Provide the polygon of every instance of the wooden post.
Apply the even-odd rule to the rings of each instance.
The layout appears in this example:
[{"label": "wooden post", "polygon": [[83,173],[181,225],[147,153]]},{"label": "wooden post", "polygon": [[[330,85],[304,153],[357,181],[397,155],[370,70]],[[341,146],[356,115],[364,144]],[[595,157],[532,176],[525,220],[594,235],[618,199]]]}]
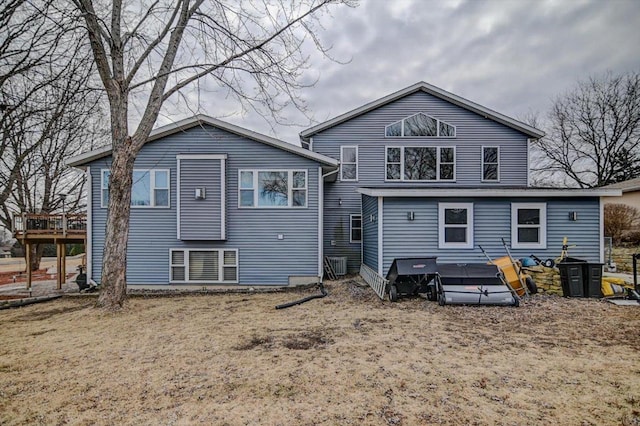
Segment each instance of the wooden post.
[{"label": "wooden post", "polygon": [[61,273],[62,271],[62,266],[61,257],[62,259],[61,250],[61,245],[60,243],[56,241],[57,252],[56,253],[56,267],[57,289],[60,290],[62,286],[62,277]]},{"label": "wooden post", "polygon": [[32,282],[31,259],[31,245],[27,240],[23,240],[23,246],[25,250],[26,274],[27,272],[27,290],[30,291],[32,290]]},{"label": "wooden post", "polygon": [[66,283],[66,243],[62,242],[64,243],[61,243],[61,255],[62,253],[61,260],[61,282],[62,284]]}]

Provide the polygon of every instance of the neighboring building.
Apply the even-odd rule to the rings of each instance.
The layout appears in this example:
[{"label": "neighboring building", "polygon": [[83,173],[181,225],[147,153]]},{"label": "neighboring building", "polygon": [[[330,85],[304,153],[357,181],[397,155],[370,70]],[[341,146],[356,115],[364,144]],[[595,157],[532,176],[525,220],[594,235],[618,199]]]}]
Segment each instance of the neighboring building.
[{"label": "neighboring building", "polygon": [[618,189],[622,191],[622,197],[603,197],[604,203],[609,204],[617,203],[624,204],[634,207],[640,210],[640,177],[604,186],[603,189]]},{"label": "neighboring building", "polygon": [[[218,284],[281,285],[317,282],[322,272],[322,243],[321,239],[323,175],[336,170],[338,161],[290,144],[205,116],[196,117],[154,130],[135,160],[127,260],[127,280],[130,285],[189,285]],[[88,277],[99,283],[101,270],[108,198],[108,181],[112,150],[108,147],[74,157],[67,164],[85,169],[89,180],[88,241]]]},{"label": "neighboring building", "polygon": [[[198,285],[211,284],[278,285],[317,282],[322,274],[323,256],[346,257],[349,271],[356,272],[364,264],[368,272],[385,276],[395,257],[437,256],[440,263],[485,262],[479,244],[493,257],[504,256],[503,237],[517,258],[534,254],[544,258],[559,256],[564,236],[575,246],[570,255],[592,261],[603,261],[602,196],[620,196],[620,189],[579,190],[531,188],[528,179],[530,141],[543,136],[541,131],[429,84],[419,83],[301,132],[302,148],[203,115],[155,130],[135,160],[128,252],[127,280],[130,285]],[[110,147],[73,157],[67,164],[85,169],[89,179],[88,242],[88,278],[99,282],[107,211]]]},{"label": "neighboring building", "polygon": [[480,245],[493,257],[504,256],[503,237],[517,258],[534,254],[544,258],[559,256],[565,235],[574,245],[570,255],[592,261],[603,261],[601,195],[619,195],[619,190],[580,190],[531,188],[528,181],[530,142],[545,135],[537,129],[426,83],[421,82],[301,132],[302,145],[313,151],[342,161],[337,182],[326,184],[324,198],[324,255],[348,257],[349,270],[356,271],[362,263],[384,277],[395,257],[437,256],[440,263],[485,262]]}]

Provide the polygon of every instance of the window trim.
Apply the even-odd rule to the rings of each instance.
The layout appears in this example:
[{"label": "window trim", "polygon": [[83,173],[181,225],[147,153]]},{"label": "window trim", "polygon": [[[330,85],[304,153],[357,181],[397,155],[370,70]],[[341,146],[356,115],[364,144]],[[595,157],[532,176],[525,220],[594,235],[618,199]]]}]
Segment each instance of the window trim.
[{"label": "window trim", "polygon": [[[359,158],[358,159],[359,154],[358,145],[344,145],[340,147],[340,181],[345,182],[357,182],[359,179],[359,166],[358,162]],[[343,171],[342,166],[345,165],[355,165],[356,169],[356,175],[355,179],[344,179],[342,172]],[[349,162],[344,162],[343,159],[344,156],[342,151],[346,148],[351,148],[355,149],[355,163]]]},{"label": "window trim", "polygon": [[[438,203],[438,249],[474,249],[474,203],[447,203]],[[466,209],[467,213],[466,236],[467,242],[463,243],[445,242],[445,209]],[[452,227],[461,228],[461,225],[449,225],[446,227]]]},{"label": "window trim", "polygon": [[[179,284],[239,284],[239,249],[215,248],[169,248],[169,283],[172,284],[176,283]],[[198,252],[205,252],[218,251],[218,275],[221,279],[217,281],[197,280],[189,280],[189,255],[191,251]],[[236,280],[230,281],[224,281],[224,266],[229,267],[236,267]],[[185,267],[185,280],[173,280],[172,271],[173,267]],[[224,265],[224,252],[235,252],[236,265]],[[181,251],[185,253],[184,258],[184,264],[172,264],[172,254],[177,251]]]},{"label": "window trim", "polygon": [[[547,249],[547,203],[523,203],[515,202],[511,204],[511,246],[515,249]],[[540,213],[540,224],[536,226],[539,228],[539,243],[522,243],[518,242],[518,230],[520,226],[533,227],[536,225],[519,225],[517,222],[517,213],[519,209],[539,209]]]},{"label": "window trim", "polygon": [[[141,209],[167,209],[171,208],[171,173],[170,169],[160,168],[134,168],[132,172],[144,172],[149,174],[150,178],[150,205],[146,206],[130,204],[130,208]],[[168,190],[168,205],[156,205],[155,198],[155,189],[164,189]],[[100,205],[101,208],[108,208],[108,203],[104,206],[104,191],[109,189],[104,187],[105,181],[103,172],[108,171],[110,175],[110,169],[106,168],[101,168]],[[155,186],[156,172],[167,172],[167,188],[158,188]],[[136,182],[132,180],[132,186],[131,191],[133,191],[133,186]]]},{"label": "window trim", "polygon": [[[309,175],[308,170],[304,169],[238,169],[237,194],[238,199],[237,200],[238,209],[305,209],[309,208],[309,183],[308,179]],[[288,190],[287,194],[288,198],[288,204],[285,206],[258,206],[258,193],[257,189],[258,185],[258,172],[287,172],[288,186]],[[253,187],[250,189],[254,191],[254,206],[241,206],[241,172],[252,172],[253,174],[252,181]],[[305,184],[304,188],[295,188],[295,190],[305,190],[305,206],[293,206],[293,173],[297,172],[303,172],[305,175]],[[248,188],[244,188],[244,190],[249,190]]]},{"label": "window trim", "polygon": [[[485,182],[494,183],[500,182],[500,146],[482,145],[481,148],[481,182]],[[495,164],[493,163],[485,163],[484,158],[484,152],[485,148],[495,148],[497,151],[497,162],[495,163],[497,167],[497,179],[485,179],[484,174],[484,168],[485,164]]]},{"label": "window trim", "polygon": [[[445,121],[439,119],[423,112],[419,112],[395,121],[385,126],[384,131],[384,138],[427,138],[450,139],[455,139],[457,136],[457,126]],[[424,115],[435,120],[436,120],[437,134],[436,136],[404,136],[404,122],[405,120],[420,114]],[[453,127],[454,131],[454,136],[440,136],[440,124],[441,122]],[[387,128],[399,122],[401,123],[401,135],[397,136],[387,136]]]},{"label": "window trim", "polygon": [[[426,146],[404,145],[398,146],[390,145],[386,145],[384,153],[385,157],[385,163],[384,174],[385,182],[407,182],[430,183],[436,182],[455,183],[457,179],[457,151],[456,146]],[[436,161],[436,179],[430,180],[417,180],[405,179],[404,168],[405,148],[437,148]],[[387,164],[398,164],[396,163],[389,163],[387,152],[389,148],[400,148],[400,179],[388,179],[387,174]],[[453,179],[440,179],[441,149],[453,149]]]},{"label": "window trim", "polygon": [[[363,228],[362,215],[360,214],[351,214],[349,215],[350,219],[350,228],[349,226],[350,231],[349,242],[355,244],[357,244],[362,243],[363,239],[362,236]],[[361,234],[361,236],[360,240],[355,240],[351,237],[353,237],[353,230],[355,229],[359,229]],[[360,227],[354,227],[353,225],[353,221],[355,217],[359,217],[360,219]]]}]

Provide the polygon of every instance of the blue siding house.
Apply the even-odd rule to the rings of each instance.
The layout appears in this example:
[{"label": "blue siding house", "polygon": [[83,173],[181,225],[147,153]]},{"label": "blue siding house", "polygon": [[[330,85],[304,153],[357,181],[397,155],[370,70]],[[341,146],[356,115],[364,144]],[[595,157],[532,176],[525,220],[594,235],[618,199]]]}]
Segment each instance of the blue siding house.
[{"label": "blue siding house", "polygon": [[[539,130],[427,83],[421,82],[301,132],[302,148],[234,125],[201,115],[155,130],[135,160],[126,279],[130,286],[276,285],[280,286],[319,282],[323,272],[323,256],[347,258],[348,270],[373,279],[386,276],[394,257],[437,256],[440,263],[485,262],[480,245],[494,258],[505,255],[501,237],[509,244],[515,256],[557,257],[565,235],[575,246],[570,255],[592,261],[603,261],[603,196],[621,196],[620,189],[595,190],[534,188],[528,183],[530,142],[545,135]],[[88,277],[98,283],[100,277],[109,191],[110,147],[106,147],[70,158],[68,164],[85,170],[88,178]]]},{"label": "blue siding house", "polygon": [[594,190],[535,188],[529,186],[529,148],[532,141],[544,136],[544,132],[424,82],[421,82],[301,132],[303,147],[341,161],[335,182],[326,184],[324,194],[324,254],[330,256],[348,257],[348,270],[355,272],[361,267],[370,269],[362,276],[385,276],[394,258],[437,256],[440,263],[469,263],[487,261],[478,246],[484,247],[493,258],[505,255],[501,237],[510,245],[515,256],[555,257],[559,255],[564,237],[577,246],[570,255],[592,261],[603,261],[602,195],[617,195],[601,189]]},{"label": "blue siding house", "polygon": [[[135,161],[127,261],[127,281],[130,286],[174,285],[183,287],[210,284],[267,285],[286,285],[318,282],[322,273],[322,208],[323,176],[337,169],[338,160],[205,116],[197,116],[153,131]],[[85,169],[89,180],[88,237],[88,277],[98,283],[100,279],[108,200],[108,181],[112,150],[108,147],[71,158],[67,164]]]}]

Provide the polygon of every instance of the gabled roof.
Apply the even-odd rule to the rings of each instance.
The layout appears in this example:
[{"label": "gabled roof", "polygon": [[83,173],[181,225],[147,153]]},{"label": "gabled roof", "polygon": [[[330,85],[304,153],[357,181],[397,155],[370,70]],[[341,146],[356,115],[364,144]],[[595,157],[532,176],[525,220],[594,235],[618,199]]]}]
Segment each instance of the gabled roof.
[{"label": "gabled roof", "polygon": [[[164,126],[158,128],[152,131],[147,141],[147,143],[175,133],[181,132],[194,127],[204,125],[209,125],[252,140],[290,152],[297,155],[313,160],[327,166],[338,167],[339,161],[324,155],[307,150],[303,148],[232,124],[203,114],[200,114],[195,116]],[[110,145],[100,148],[71,157],[66,160],[66,165],[73,167],[80,167],[92,161],[111,155],[112,149]]]},{"label": "gabled roof", "polygon": [[418,82],[418,83],[366,104],[360,107],[336,117],[330,120],[305,130],[300,133],[301,138],[306,140],[313,135],[330,128],[401,98],[416,92],[422,91],[461,107],[476,113],[519,131],[533,138],[542,138],[545,134],[544,132],[519,121],[485,107],[454,94],[424,82]]},{"label": "gabled roof", "polygon": [[621,189],[623,193],[627,192],[631,192],[640,190],[640,177],[604,186],[601,188]]}]

